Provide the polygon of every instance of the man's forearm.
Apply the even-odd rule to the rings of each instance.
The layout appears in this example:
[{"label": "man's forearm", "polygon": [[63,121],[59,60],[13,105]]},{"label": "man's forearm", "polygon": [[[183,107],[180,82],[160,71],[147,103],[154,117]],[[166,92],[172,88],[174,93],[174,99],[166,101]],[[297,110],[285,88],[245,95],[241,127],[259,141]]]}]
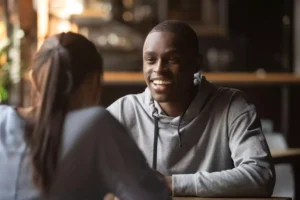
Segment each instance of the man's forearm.
[{"label": "man's forearm", "polygon": [[274,185],[274,177],[271,171],[266,168],[264,168],[257,166],[243,165],[245,166],[240,166],[231,170],[210,173],[206,172],[199,172],[195,174],[181,174],[172,176],[172,188],[174,196],[196,196],[207,197],[230,196],[232,197],[237,196],[241,196],[245,197],[250,196],[263,197],[270,196],[272,193]]}]

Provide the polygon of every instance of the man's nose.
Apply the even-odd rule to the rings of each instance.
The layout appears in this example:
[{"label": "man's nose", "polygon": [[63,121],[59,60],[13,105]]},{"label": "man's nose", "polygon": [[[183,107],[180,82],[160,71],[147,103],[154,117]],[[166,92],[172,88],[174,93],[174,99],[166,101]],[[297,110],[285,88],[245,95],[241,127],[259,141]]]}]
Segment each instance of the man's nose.
[{"label": "man's nose", "polygon": [[166,68],[166,67],[162,60],[159,60],[156,64],[153,71],[157,73],[159,73],[163,72]]}]

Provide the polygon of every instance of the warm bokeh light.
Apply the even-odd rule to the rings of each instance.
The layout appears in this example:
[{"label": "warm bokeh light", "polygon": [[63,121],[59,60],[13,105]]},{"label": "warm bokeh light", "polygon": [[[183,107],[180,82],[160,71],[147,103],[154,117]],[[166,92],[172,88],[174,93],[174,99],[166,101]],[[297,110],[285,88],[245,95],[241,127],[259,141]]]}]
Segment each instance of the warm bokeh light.
[{"label": "warm bokeh light", "polygon": [[38,37],[38,44],[37,48],[39,48],[43,42],[47,35],[48,31],[48,23],[49,19],[48,12],[49,11],[48,0],[38,0],[37,3],[37,17]]}]

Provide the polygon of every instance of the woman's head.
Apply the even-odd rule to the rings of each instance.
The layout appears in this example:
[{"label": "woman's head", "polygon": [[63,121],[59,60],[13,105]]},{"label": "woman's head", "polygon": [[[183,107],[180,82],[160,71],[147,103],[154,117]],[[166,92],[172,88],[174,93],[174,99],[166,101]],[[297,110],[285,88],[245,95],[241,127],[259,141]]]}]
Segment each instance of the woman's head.
[{"label": "woman's head", "polygon": [[60,150],[62,131],[66,113],[71,109],[77,109],[90,106],[94,106],[99,103],[100,85],[100,79],[102,75],[102,60],[93,43],[81,35],[69,32],[55,35],[47,39],[37,53],[33,62],[32,73],[32,82],[37,95],[36,110],[35,116],[32,123],[27,128],[26,133],[26,140],[31,152],[33,171],[33,180],[42,192],[47,193],[55,176]]},{"label": "woman's head", "polygon": [[57,87],[56,95],[60,96],[59,101],[67,100],[71,108],[78,108],[92,105],[98,103],[100,96],[100,79],[102,75],[102,59],[100,55],[97,51],[95,45],[83,36],[79,34],[69,32],[55,35],[47,38],[37,53],[33,61],[32,72],[32,76],[33,88],[38,95],[36,97],[39,105],[44,100],[48,99],[53,88]]}]

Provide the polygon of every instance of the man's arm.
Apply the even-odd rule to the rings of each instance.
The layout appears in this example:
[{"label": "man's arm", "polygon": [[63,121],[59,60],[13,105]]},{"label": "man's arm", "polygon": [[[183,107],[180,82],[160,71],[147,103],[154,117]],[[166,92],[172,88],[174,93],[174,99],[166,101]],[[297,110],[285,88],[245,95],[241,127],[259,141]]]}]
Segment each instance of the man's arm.
[{"label": "man's arm", "polygon": [[[231,151],[231,155],[235,168],[223,171],[210,173],[206,172],[199,172],[195,174],[181,174],[172,176],[172,185],[173,195],[178,196],[184,196],[188,195],[195,196],[203,196],[210,197],[223,196],[263,197],[272,195],[275,182],[275,174],[269,149],[261,129],[260,121],[258,117],[254,106],[245,101],[244,97],[240,98],[242,103],[238,102],[231,111],[231,118],[228,123],[229,146]],[[243,110],[238,115],[237,110]],[[240,109],[243,107],[247,109]]]}]

